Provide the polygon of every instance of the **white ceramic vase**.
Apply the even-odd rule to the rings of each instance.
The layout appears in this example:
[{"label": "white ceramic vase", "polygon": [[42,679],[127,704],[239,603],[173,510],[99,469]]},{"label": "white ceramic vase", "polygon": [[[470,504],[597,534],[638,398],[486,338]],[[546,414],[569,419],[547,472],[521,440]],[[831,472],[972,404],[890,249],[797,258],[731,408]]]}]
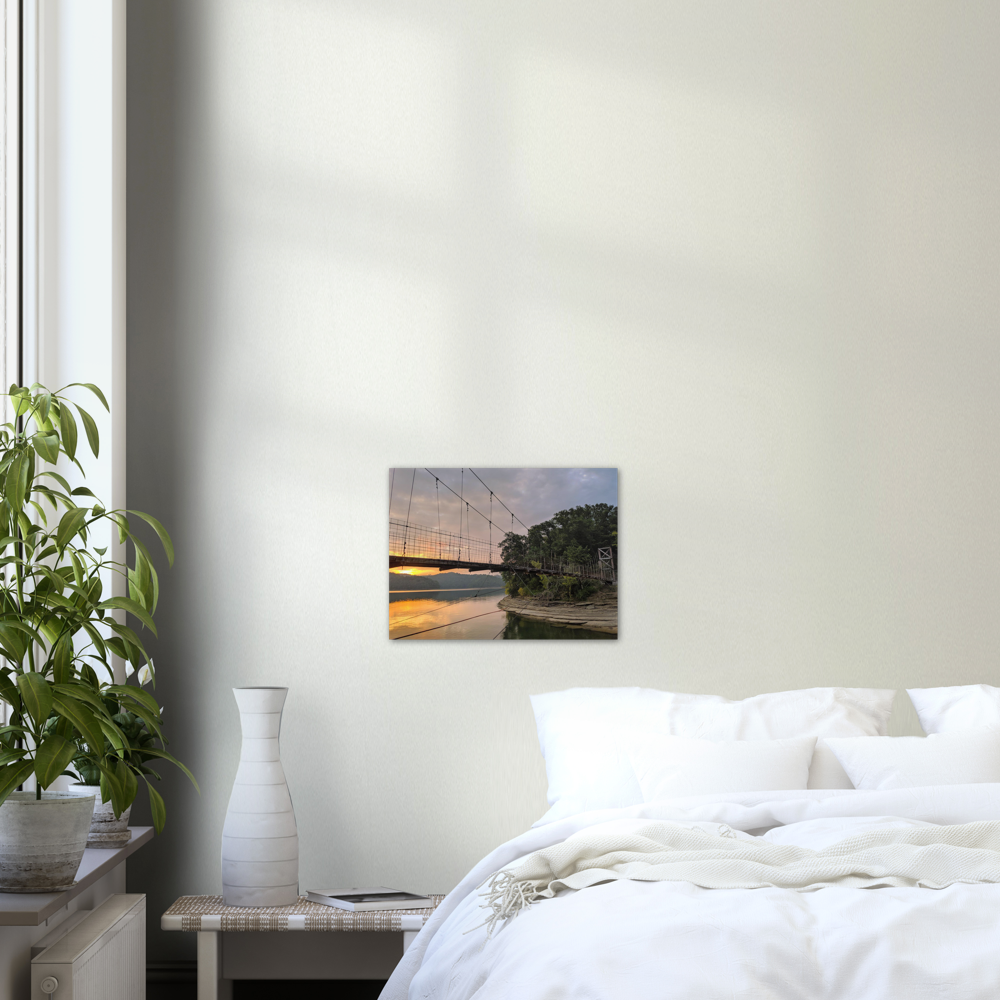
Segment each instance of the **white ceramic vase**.
[{"label": "white ceramic vase", "polygon": [[223,902],[233,906],[279,906],[295,904],[298,897],[298,836],[292,804],[279,755],[279,734],[282,710],[288,689],[283,687],[233,688],[240,713],[243,738],[240,763],[227,811],[222,840]]}]

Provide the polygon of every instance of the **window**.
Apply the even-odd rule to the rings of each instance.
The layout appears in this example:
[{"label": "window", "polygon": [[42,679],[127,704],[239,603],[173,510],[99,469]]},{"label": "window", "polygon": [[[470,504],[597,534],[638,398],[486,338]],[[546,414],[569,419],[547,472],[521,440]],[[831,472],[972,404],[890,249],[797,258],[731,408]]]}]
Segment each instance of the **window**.
[{"label": "window", "polygon": [[[5,389],[14,381],[19,381],[20,342],[21,234],[21,149],[22,102],[21,53],[22,0],[4,0],[3,72],[0,80],[3,102],[3,128],[0,134],[0,282],[0,299],[3,303],[2,330],[2,350],[0,354],[0,381]],[[5,400],[4,421],[10,419]]]}]

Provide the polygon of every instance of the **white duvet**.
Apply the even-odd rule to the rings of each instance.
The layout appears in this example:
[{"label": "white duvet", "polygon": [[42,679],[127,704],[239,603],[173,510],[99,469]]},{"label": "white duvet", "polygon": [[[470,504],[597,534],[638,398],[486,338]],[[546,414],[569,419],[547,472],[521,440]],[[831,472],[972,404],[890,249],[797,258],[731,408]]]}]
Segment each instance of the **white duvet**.
[{"label": "white duvet", "polygon": [[1000,820],[1000,784],[981,784],[882,791],[788,791],[706,796],[581,815],[534,829],[498,848],[476,866],[440,906],[401,961],[381,996],[386,1000],[466,1000],[593,998],[597,1000],[870,1000],[994,1000],[1000,996],[1000,884],[954,884],[942,889],[828,887],[809,892],[775,888],[705,890],[689,882],[617,880],[540,899],[487,938],[480,884],[537,850],[556,845],[578,831],[634,828],[636,818],[695,824],[712,833],[722,823],[743,835],[761,834],[766,841],[818,850],[868,830]]}]

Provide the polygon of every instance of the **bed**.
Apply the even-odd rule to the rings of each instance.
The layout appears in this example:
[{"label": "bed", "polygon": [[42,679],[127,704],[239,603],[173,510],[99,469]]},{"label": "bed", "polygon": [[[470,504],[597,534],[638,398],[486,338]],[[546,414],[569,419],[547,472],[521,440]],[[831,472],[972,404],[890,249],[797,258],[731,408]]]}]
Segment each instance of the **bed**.
[{"label": "bed", "polygon": [[910,691],[928,738],[884,735],[894,692],[863,689],[818,689],[770,694],[740,702],[640,689],[577,689],[532,698],[549,779],[550,810],[534,827],[486,856],[447,897],[410,947],[382,994],[385,1000],[617,998],[640,1000],[712,1000],[716,998],[974,1000],[1000,996],[1000,689],[979,685]]}]

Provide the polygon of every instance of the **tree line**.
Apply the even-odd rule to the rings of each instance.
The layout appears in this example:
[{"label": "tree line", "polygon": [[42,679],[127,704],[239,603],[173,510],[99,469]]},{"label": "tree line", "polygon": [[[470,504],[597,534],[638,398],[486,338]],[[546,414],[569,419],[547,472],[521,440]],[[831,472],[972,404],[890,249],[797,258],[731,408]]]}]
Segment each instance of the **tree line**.
[{"label": "tree line", "polygon": [[610,547],[617,575],[618,567],[617,526],[618,507],[604,503],[584,505],[557,512],[551,519],[529,527],[527,535],[507,532],[500,546],[503,561],[536,568],[540,571],[523,573],[504,570],[502,574],[507,594],[523,596],[545,596],[561,599],[581,600],[591,595],[602,586],[601,582],[542,572],[541,567],[546,563],[556,562],[583,565],[598,562],[598,549]]}]

